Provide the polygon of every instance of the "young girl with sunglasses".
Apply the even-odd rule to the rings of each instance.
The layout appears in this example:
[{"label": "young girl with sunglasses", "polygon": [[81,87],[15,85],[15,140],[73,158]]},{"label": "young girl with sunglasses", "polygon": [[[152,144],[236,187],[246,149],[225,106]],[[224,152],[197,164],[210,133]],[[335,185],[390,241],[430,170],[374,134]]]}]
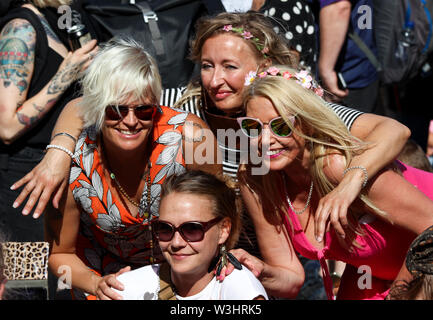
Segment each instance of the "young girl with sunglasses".
[{"label": "young girl with sunglasses", "polygon": [[[240,230],[240,203],[234,190],[223,181],[212,175],[199,171],[190,171],[179,175],[174,175],[167,178],[162,186],[159,219],[152,223],[153,231],[158,239],[160,248],[167,263],[146,266],[120,275],[116,278],[123,284],[124,289],[117,291],[125,300],[162,299],[195,300],[240,300],[267,299],[266,291],[254,275],[247,269],[236,263],[227,251],[235,246]],[[213,271],[216,260],[231,260],[238,268],[221,282],[217,278]],[[164,282],[160,283],[162,277]]]},{"label": "young girl with sunglasses", "polygon": [[[205,140],[196,140],[194,126],[206,126],[197,116],[160,106],[161,80],[154,60],[138,43],[127,39],[114,39],[103,46],[83,78],[83,95],[78,105],[84,121],[84,129],[78,137],[74,153],[60,145],[52,145],[72,158],[68,188],[61,200],[60,215],[55,211],[47,212],[47,237],[51,244],[49,265],[55,275],[60,276],[64,266],[69,266],[75,298],[100,299],[116,298],[116,293],[110,287],[118,288],[119,284],[112,274],[164,260],[151,231],[151,223],[158,215],[158,208],[161,185],[168,175],[198,168],[196,163],[187,163],[183,156],[186,148],[193,150],[198,147],[212,147],[217,144],[209,137]],[[217,165],[210,166],[200,165],[202,169],[216,173],[221,171]]]},{"label": "young girl with sunglasses", "polygon": [[[325,287],[329,299],[333,299],[332,285],[325,259],[339,260],[346,263],[337,298],[342,299],[385,299],[393,280],[398,281],[407,251],[412,240],[433,223],[433,175],[397,162],[380,171],[376,177],[369,177],[363,166],[351,166],[351,158],[368,150],[370,144],[353,137],[342,122],[328,109],[323,107],[323,91],[308,73],[281,66],[275,66],[247,79],[248,87],[245,94],[246,117],[238,118],[241,128],[265,158],[266,166],[271,170],[265,176],[254,175],[254,166],[243,165],[238,175],[241,183],[241,193],[256,228],[259,245],[264,261],[256,259],[240,249],[234,252],[240,261],[245,263],[262,281],[269,294],[295,298],[304,280],[304,271],[297,257],[296,252],[309,259],[319,260],[323,270]],[[344,239],[338,237],[333,225],[328,225],[323,239],[316,239],[314,231],[318,222],[313,218],[321,199],[334,189],[347,173],[353,171],[359,172],[363,177],[361,194],[349,207],[347,220],[350,226]]]}]

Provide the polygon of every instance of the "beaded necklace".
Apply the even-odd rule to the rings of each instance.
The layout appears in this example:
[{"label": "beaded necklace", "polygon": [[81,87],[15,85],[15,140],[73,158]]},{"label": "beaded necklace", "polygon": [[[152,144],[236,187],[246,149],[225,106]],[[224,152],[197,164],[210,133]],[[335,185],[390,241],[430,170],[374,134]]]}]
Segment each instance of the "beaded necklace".
[{"label": "beaded necklace", "polygon": [[[103,141],[102,136],[100,140],[101,142],[101,147],[102,153],[106,161],[107,169],[109,173],[110,178],[116,183],[117,188],[124,197],[132,204],[139,209],[139,214],[143,214],[146,219],[150,217],[151,195],[151,178],[150,173],[151,163],[149,159],[147,170],[143,173],[143,178],[147,173],[147,179],[146,184],[147,190],[147,207],[145,210],[143,200],[138,203],[129,196],[120,183],[116,178],[115,174],[112,172],[108,157],[106,156],[104,147],[103,146]],[[149,260],[152,265],[154,263],[153,250],[153,246],[154,248],[152,229],[150,221],[148,221],[148,230],[152,236],[149,244],[151,251],[151,255]]]}]

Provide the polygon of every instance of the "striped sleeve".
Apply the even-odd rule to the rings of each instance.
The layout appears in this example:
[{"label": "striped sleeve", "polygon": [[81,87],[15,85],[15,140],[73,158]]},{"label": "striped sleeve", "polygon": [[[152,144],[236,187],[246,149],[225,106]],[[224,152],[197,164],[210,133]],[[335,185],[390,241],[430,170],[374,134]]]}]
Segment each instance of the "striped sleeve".
[{"label": "striped sleeve", "polygon": [[[185,92],[187,87],[180,87],[178,88],[170,88],[162,90],[160,104],[165,106],[172,107],[174,106],[176,102],[180,99]],[[191,113],[203,119],[203,117],[198,106],[197,99],[194,97],[179,107],[183,110]]]},{"label": "striped sleeve", "polygon": [[331,103],[327,102],[326,105],[333,110],[340,119],[345,123],[346,127],[350,130],[354,122],[359,116],[363,114],[361,111],[333,103]]}]

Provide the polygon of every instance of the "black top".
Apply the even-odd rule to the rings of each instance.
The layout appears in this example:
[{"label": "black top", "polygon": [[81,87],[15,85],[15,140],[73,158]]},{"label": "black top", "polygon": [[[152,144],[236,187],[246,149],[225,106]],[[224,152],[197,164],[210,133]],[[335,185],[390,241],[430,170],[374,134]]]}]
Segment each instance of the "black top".
[{"label": "black top", "polygon": [[[11,20],[17,18],[25,19],[30,22],[36,31],[36,42],[35,53],[34,70],[29,87],[26,100],[34,96],[41,91],[46,84],[50,81],[57,71],[64,58],[48,46],[48,41],[46,33],[38,16],[29,9],[20,7],[12,10],[0,20],[0,30]],[[59,98],[57,102],[44,116],[38,123],[10,145],[6,145],[0,141],[0,149],[3,152],[14,153],[20,150],[24,147],[28,146],[40,149],[45,149],[51,138],[51,132],[62,109],[67,102],[73,97],[75,85],[71,85]],[[59,34],[60,39],[67,45],[63,40],[65,39],[64,35],[60,35],[62,31],[58,29],[56,25],[52,23],[54,17],[53,12],[47,13],[48,11],[41,10],[55,32]]]}]

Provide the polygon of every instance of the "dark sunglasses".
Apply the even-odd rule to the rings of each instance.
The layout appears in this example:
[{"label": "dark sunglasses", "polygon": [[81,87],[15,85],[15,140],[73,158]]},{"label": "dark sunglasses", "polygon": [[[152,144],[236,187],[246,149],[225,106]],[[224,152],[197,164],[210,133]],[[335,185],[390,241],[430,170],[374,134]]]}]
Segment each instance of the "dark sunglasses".
[{"label": "dark sunglasses", "polygon": [[[281,116],[271,119],[268,123],[262,123],[259,119],[248,117],[241,117],[237,118],[237,120],[243,133],[247,136],[251,138],[255,138],[259,137],[262,133],[264,124],[268,124],[271,130],[272,134],[278,137],[288,137],[292,134],[292,130],[284,120]],[[296,116],[292,116],[288,118],[294,125],[295,117]]]},{"label": "dark sunglasses", "polygon": [[178,231],[184,240],[188,242],[195,242],[202,241],[206,232],[215,224],[222,220],[222,217],[218,217],[206,222],[191,221],[182,223],[179,227],[176,227],[172,224],[168,222],[160,220],[156,220],[152,225],[152,229],[156,237],[160,241],[171,241],[174,236],[175,232]]},{"label": "dark sunglasses", "polygon": [[118,121],[124,118],[128,115],[130,108],[138,119],[144,121],[148,121],[152,120],[155,115],[157,109],[155,105],[140,105],[136,107],[130,107],[125,105],[121,105],[115,106],[116,105],[111,105],[106,107],[105,112],[106,119],[109,120]]}]

